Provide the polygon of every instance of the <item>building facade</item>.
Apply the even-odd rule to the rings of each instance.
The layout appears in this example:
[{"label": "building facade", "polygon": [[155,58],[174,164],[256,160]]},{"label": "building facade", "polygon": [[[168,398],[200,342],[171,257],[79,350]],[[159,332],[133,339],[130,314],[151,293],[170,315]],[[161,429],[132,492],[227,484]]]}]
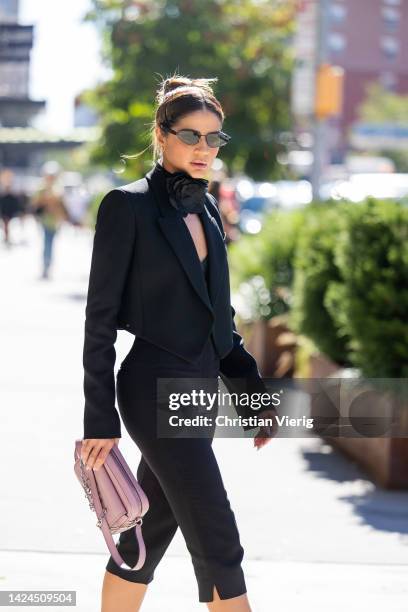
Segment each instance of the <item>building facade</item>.
[{"label": "building facade", "polygon": [[339,129],[340,146],[346,145],[348,128],[358,119],[358,110],[366,95],[367,84],[374,82],[382,84],[386,89],[401,94],[408,94],[408,0],[331,0],[329,8],[329,27],[327,45],[330,63],[342,66],[345,71],[343,111],[337,122]]},{"label": "building facade", "polygon": [[[326,59],[331,64],[341,66],[344,70],[344,84],[343,109],[339,116],[329,120],[329,129],[328,133],[331,161],[337,162],[341,160],[348,146],[350,126],[358,119],[359,107],[366,97],[367,86],[373,82],[381,83],[386,89],[401,94],[408,94],[408,0],[328,0],[325,39]],[[295,47],[297,62],[296,72],[299,85],[293,89],[292,106],[297,124],[303,127],[310,126],[314,86],[310,87],[310,75],[314,71],[315,57],[317,48],[319,0],[301,0],[299,5],[298,32]],[[302,79],[309,79],[308,88],[302,87]],[[310,93],[305,99],[305,94],[309,89]]]}]

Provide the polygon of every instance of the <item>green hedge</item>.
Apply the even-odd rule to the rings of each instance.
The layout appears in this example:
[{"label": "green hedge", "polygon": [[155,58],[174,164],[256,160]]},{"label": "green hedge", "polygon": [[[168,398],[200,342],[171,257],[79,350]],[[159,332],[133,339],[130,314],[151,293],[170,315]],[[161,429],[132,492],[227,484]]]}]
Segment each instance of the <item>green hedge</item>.
[{"label": "green hedge", "polygon": [[342,280],[331,284],[326,297],[326,305],[342,336],[349,337],[348,347],[350,361],[368,377],[408,377],[408,209],[397,202],[369,199],[362,204],[351,207],[345,218],[345,226],[338,238],[335,251],[335,261]]},{"label": "green hedge", "polygon": [[334,206],[317,205],[309,207],[307,216],[301,233],[299,237],[294,263],[295,273],[293,285],[293,306],[290,315],[289,323],[293,330],[310,338],[318,349],[340,365],[350,365],[347,346],[348,337],[346,332],[340,331],[340,327],[332,312],[329,308],[328,297],[332,284],[341,281],[340,273],[335,262],[335,248],[344,224],[344,220],[348,213],[349,205],[342,203]]},{"label": "green hedge", "polygon": [[362,203],[349,203],[313,204],[301,210],[270,213],[259,235],[245,236],[230,248],[230,262],[232,285],[244,298],[255,303],[258,315],[266,318],[288,311],[290,325],[296,332],[308,337],[318,349],[340,364],[355,366],[367,377],[407,377],[408,371],[408,208],[397,202],[369,199]]}]

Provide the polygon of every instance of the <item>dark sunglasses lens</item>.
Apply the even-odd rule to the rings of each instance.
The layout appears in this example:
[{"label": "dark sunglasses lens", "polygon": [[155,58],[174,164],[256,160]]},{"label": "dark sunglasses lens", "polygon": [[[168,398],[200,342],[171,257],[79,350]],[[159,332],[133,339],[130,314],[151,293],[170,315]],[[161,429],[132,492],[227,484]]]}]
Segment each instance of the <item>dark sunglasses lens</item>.
[{"label": "dark sunglasses lens", "polygon": [[198,136],[191,130],[180,130],[177,135],[181,141],[185,143],[190,145],[195,144],[198,142]]},{"label": "dark sunglasses lens", "polygon": [[[224,137],[223,133],[214,132],[206,135],[207,144],[211,147],[217,148],[223,146],[228,142],[229,138]],[[184,143],[189,145],[193,145],[199,143],[199,136],[193,130],[185,129],[186,130],[181,130],[177,133],[177,137]]]},{"label": "dark sunglasses lens", "polygon": [[221,142],[221,140],[218,133],[211,133],[207,135],[207,142],[210,147],[219,147]]},{"label": "dark sunglasses lens", "polygon": [[221,147],[227,144],[228,140],[228,139],[224,138],[222,134],[216,133],[209,133],[207,137],[207,141],[210,147]]}]

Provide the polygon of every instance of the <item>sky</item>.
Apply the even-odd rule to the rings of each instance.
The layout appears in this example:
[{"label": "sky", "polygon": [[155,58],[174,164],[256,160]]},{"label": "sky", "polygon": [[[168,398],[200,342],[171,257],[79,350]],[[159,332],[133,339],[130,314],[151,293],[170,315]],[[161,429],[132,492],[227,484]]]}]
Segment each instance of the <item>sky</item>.
[{"label": "sky", "polygon": [[90,0],[20,0],[19,20],[20,24],[31,24],[35,25],[34,36],[34,46],[31,53],[30,76],[30,97],[35,100],[47,100],[46,110],[33,121],[33,125],[41,129],[62,135],[69,132],[73,126],[73,104],[75,96],[84,89],[94,85],[108,76],[108,69],[102,65],[100,57],[100,43],[98,34],[92,24],[80,22],[90,6]]}]

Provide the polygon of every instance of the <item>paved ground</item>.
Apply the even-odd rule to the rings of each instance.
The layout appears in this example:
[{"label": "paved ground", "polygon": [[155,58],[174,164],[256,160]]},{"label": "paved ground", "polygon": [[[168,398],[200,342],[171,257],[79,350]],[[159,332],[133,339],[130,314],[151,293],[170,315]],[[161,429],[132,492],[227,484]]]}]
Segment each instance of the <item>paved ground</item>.
[{"label": "paved ground", "polygon": [[[65,226],[57,238],[53,281],[39,281],[41,250],[40,233],[33,219],[28,219],[22,229],[15,220],[11,227],[16,245],[9,249],[0,245],[0,271],[2,282],[0,345],[0,429],[1,433],[0,466],[2,493],[0,500],[0,589],[76,590],[78,612],[98,612],[102,576],[108,556],[105,543],[73,473],[74,439],[82,437],[82,357],[83,323],[92,234]],[[408,493],[379,490],[353,463],[341,457],[316,436],[276,439],[259,452],[252,448],[252,439],[215,439],[214,446],[237,520],[245,553],[244,569],[254,612],[305,612],[357,610],[404,612],[408,609]],[[179,531],[160,565],[145,600],[143,612],[175,610],[182,612],[206,609],[204,604],[199,604],[194,573],[185,543]],[[140,454],[125,432],[119,446],[136,470]],[[118,332],[117,365],[123,359],[134,338],[125,332]],[[303,408],[305,398],[293,393],[293,401]],[[46,508],[57,505],[58,511],[51,513]],[[240,457],[240,470],[235,468]]]}]

